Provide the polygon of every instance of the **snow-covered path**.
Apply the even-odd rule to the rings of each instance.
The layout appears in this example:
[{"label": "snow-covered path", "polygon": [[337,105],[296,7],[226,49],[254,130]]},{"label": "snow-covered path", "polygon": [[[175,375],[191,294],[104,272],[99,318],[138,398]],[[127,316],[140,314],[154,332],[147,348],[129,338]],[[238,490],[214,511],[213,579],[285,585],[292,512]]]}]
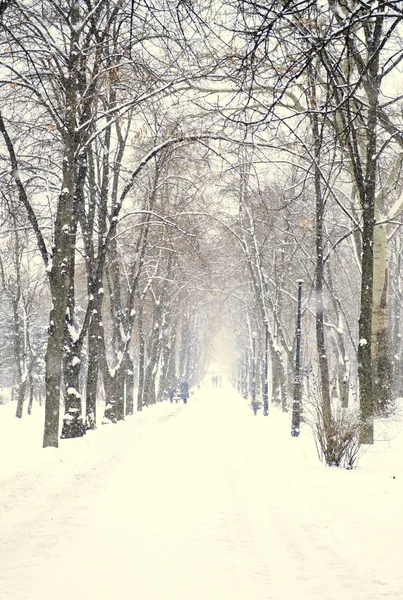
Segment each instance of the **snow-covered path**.
[{"label": "snow-covered path", "polygon": [[[0,598],[6,600],[102,600],[107,598],[153,600],[233,600],[249,598],[255,600],[319,599],[324,600],[378,600],[403,598],[403,573],[400,566],[402,530],[400,481],[388,476],[387,484],[380,489],[378,480],[368,487],[368,479],[360,478],[360,473],[329,469],[314,463],[310,454],[312,446],[285,434],[289,424],[281,414],[255,418],[243,401],[234,393],[213,389],[194,395],[187,406],[165,404],[162,413],[136,427],[130,422],[101,433],[104,448],[91,456],[91,445],[98,433],[81,440],[67,441],[59,451],[50,450],[43,467],[32,471],[32,479],[20,493],[9,498],[8,509],[0,516]],[[81,444],[83,450],[72,459],[65,457],[68,444]],[[369,493],[371,501],[366,506],[365,497]]]}]

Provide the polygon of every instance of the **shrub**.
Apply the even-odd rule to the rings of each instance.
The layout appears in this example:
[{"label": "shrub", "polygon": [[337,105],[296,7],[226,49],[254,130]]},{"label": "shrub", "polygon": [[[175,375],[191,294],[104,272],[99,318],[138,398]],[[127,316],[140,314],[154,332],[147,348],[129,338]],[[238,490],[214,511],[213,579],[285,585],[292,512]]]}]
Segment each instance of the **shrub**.
[{"label": "shrub", "polygon": [[326,465],[352,469],[356,466],[360,447],[359,436],[361,425],[360,416],[358,411],[347,408],[342,408],[339,404],[337,399],[333,399],[332,412],[331,417],[329,422],[325,422],[320,389],[315,385],[315,390],[311,392],[311,397],[305,400],[306,421],[310,426],[314,434],[316,446],[320,460],[324,461]]},{"label": "shrub", "polygon": [[319,457],[329,466],[335,466],[349,469],[353,469],[356,465],[360,448],[359,435],[361,425],[359,414],[340,407],[333,411],[331,422],[325,425],[321,408],[317,409],[317,416],[314,424],[315,430],[315,438]]}]

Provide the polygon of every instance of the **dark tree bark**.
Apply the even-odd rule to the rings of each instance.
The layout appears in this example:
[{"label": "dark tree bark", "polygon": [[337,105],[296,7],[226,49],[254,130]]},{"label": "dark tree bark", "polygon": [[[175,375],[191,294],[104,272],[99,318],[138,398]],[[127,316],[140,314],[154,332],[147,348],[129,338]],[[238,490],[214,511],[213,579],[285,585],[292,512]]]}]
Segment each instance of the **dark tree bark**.
[{"label": "dark tree bark", "polygon": [[58,448],[60,398],[65,335],[66,317],[71,279],[70,267],[76,247],[71,243],[71,235],[75,236],[76,222],[76,216],[74,212],[74,205],[76,178],[76,153],[77,149],[76,120],[78,101],[79,55],[77,51],[80,34],[76,26],[80,18],[80,8],[76,3],[70,11],[71,26],[71,34],[67,70],[68,75],[65,79],[65,113],[63,139],[63,149],[62,188],[59,199],[55,221],[52,258],[52,263],[49,278],[53,306],[50,315],[48,334],[48,344],[46,354],[46,388],[45,421],[43,443],[43,447],[53,446]]},{"label": "dark tree bark", "polygon": [[143,399],[144,389],[145,356],[145,337],[144,328],[143,309],[142,300],[139,294],[139,301],[137,313],[138,337],[138,359],[139,363],[138,368],[138,383],[137,406],[137,411],[141,411],[144,403]]},{"label": "dark tree bark", "polygon": [[323,231],[325,211],[325,205],[322,188],[321,161],[322,133],[320,129],[318,114],[315,110],[317,106],[316,89],[316,83],[311,65],[308,69],[310,88],[308,94],[308,102],[312,111],[311,119],[313,138],[314,182],[316,205],[316,229],[315,240],[316,252],[315,285],[316,311],[315,317],[316,331],[316,338],[321,388],[322,413],[325,436],[329,445],[333,437],[332,424],[332,415],[330,393],[329,370],[327,351],[325,336],[323,292],[324,294],[324,264]]}]

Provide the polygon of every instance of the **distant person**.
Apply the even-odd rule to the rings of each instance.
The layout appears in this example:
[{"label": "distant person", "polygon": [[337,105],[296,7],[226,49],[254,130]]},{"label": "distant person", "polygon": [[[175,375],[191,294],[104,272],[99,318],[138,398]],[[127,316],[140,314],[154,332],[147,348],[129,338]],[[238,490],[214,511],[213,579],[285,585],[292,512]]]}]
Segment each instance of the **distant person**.
[{"label": "distant person", "polygon": [[256,401],[252,401],[251,405],[254,415],[256,416],[261,406],[261,404],[260,402],[255,400]]},{"label": "distant person", "polygon": [[174,388],[170,388],[168,392],[168,396],[171,403],[173,403],[175,395],[176,392]]},{"label": "distant person", "polygon": [[189,397],[189,388],[188,383],[184,380],[183,380],[180,385],[180,396],[184,403],[185,404],[186,404]]}]

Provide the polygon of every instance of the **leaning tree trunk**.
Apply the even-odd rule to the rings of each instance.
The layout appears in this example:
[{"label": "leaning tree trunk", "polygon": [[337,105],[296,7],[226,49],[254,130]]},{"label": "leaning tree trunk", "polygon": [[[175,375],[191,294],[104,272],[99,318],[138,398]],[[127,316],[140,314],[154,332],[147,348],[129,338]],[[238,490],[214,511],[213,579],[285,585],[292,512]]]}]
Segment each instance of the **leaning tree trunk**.
[{"label": "leaning tree trunk", "polygon": [[[287,346],[281,325],[278,320],[274,306],[270,299],[267,278],[261,263],[261,253],[258,246],[255,231],[255,224],[248,208],[245,203],[244,209],[247,214],[249,221],[249,239],[245,231],[244,240],[244,248],[251,257],[248,261],[248,267],[256,294],[256,298],[259,304],[262,322],[267,323],[268,329],[268,338],[269,346],[272,358],[272,368],[273,378],[278,376],[278,382],[277,391],[280,392],[282,409],[285,413],[288,408],[288,383],[286,374],[281,346],[286,354],[289,361],[292,360],[291,355]],[[277,340],[275,341],[271,324],[270,311],[272,313],[277,330]]]}]

